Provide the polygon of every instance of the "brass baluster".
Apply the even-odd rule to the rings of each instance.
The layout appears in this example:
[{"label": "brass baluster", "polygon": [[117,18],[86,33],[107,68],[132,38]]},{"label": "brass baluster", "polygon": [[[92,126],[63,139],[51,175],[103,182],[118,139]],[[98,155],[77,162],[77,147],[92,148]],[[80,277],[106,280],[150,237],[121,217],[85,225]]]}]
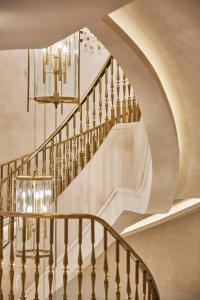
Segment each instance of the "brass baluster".
[{"label": "brass baluster", "polygon": [[16,211],[16,180],[13,180],[13,211]]},{"label": "brass baluster", "polygon": [[115,277],[116,287],[116,300],[120,300],[120,274],[119,268],[120,254],[119,246],[119,242],[117,239],[116,244],[116,273]]},{"label": "brass baluster", "polygon": [[63,155],[63,164],[62,179],[62,191],[65,189],[66,185],[66,146],[67,142],[63,142],[63,153],[62,151]]},{"label": "brass baluster", "polygon": [[70,144],[70,183],[73,177],[72,170],[73,155],[73,143],[72,145],[73,141],[71,137],[69,140]]},{"label": "brass baluster", "polygon": [[84,152],[83,147],[83,130],[82,115],[82,104],[80,104],[79,113],[80,111],[80,155],[79,153],[80,157],[80,169],[83,169],[85,164]]},{"label": "brass baluster", "polygon": [[77,159],[76,144],[76,116],[74,113],[73,120],[73,135],[74,133],[73,140],[73,167],[72,171],[73,177],[74,179],[77,175]]},{"label": "brass baluster", "polygon": [[49,271],[48,275],[49,287],[49,300],[52,300],[53,298],[52,292],[53,278],[53,248],[54,232],[54,219],[50,219],[50,242],[49,259]]},{"label": "brass baluster", "polygon": [[133,114],[132,106],[131,91],[131,85],[129,81],[128,83],[128,121],[129,123],[133,121],[132,112]]},{"label": "brass baluster", "polygon": [[36,176],[38,173],[38,154],[36,154],[35,159],[34,173]]},{"label": "brass baluster", "polygon": [[121,109],[120,94],[120,74],[119,65],[117,62],[117,72],[116,76],[117,90],[117,94],[116,109],[116,122],[119,123],[121,122]]},{"label": "brass baluster", "polygon": [[91,274],[91,279],[92,289],[91,300],[96,300],[95,291],[96,272],[95,269],[96,271],[95,265],[96,265],[95,248],[95,233],[94,220],[91,220],[91,242],[92,246],[91,259],[91,265],[92,269]]},{"label": "brass baluster", "polygon": [[102,79],[100,76],[99,83],[99,124],[100,122],[99,131],[99,144],[100,146],[103,140],[103,135],[102,120]]},{"label": "brass baluster", "polygon": [[151,281],[148,281],[148,300],[152,300],[152,294]]},{"label": "brass baluster", "polygon": [[39,248],[40,240],[40,220],[38,217],[36,220],[36,241],[35,258],[35,272],[34,276],[35,280],[35,295],[34,300],[39,300],[38,288],[39,280],[39,272],[40,256],[40,252]]},{"label": "brass baluster", "polygon": [[0,300],[3,300],[3,292],[2,287],[3,271],[3,265],[2,267],[3,259],[3,224],[4,226],[3,221],[3,216],[0,216]]},{"label": "brass baluster", "polygon": [[115,124],[115,116],[114,101],[114,77],[113,79],[114,71],[114,67],[113,56],[111,59],[111,106],[112,104],[111,109],[111,129]]},{"label": "brass baluster", "polygon": [[9,296],[9,300],[14,300],[14,292],[13,288],[14,282],[14,256],[15,258],[14,251],[14,217],[10,217],[10,231],[9,229],[10,237],[10,268],[9,272],[10,286]]},{"label": "brass baluster", "polygon": [[22,287],[21,294],[21,298],[19,299],[24,300],[26,300],[25,293],[25,289],[26,273],[25,269],[26,259],[26,252],[25,248],[26,240],[26,220],[24,217],[22,220],[22,255],[21,260],[22,266],[21,277]]},{"label": "brass baluster", "polygon": [[127,299],[130,300],[131,298],[131,290],[130,275],[130,252],[131,251],[127,250],[127,256],[126,260],[127,266],[126,265],[127,277]]},{"label": "brass baluster", "polygon": [[78,300],[82,300],[82,282],[83,278],[82,267],[83,263],[82,254],[82,219],[79,219],[79,223],[78,238],[78,245],[79,249],[78,254]]},{"label": "brass baluster", "polygon": [[30,176],[31,174],[31,161],[28,161],[27,164],[27,175]]},{"label": "brass baluster", "polygon": [[136,97],[134,93],[134,97],[135,111],[135,119],[137,123],[140,119],[141,114],[138,103],[136,99]]},{"label": "brass baluster", "polygon": [[125,123],[126,123],[127,115],[127,109],[126,105],[127,107],[126,98],[126,76],[124,72],[123,75],[123,95],[122,110],[122,122]]},{"label": "brass baluster", "polygon": [[68,277],[67,273],[68,261],[68,219],[65,219],[64,222],[64,240],[65,248],[63,262],[64,269],[63,272],[63,300],[67,300],[67,283]]},{"label": "brass baluster", "polygon": [[95,87],[93,87],[93,127],[92,142],[92,146],[93,150],[92,151],[93,155],[94,155],[97,149],[97,143],[95,130],[96,124],[96,100],[95,91]]},{"label": "brass baluster", "polygon": [[86,163],[90,160],[91,156],[90,149],[90,142],[89,133],[90,135],[89,130],[90,125],[89,110],[89,96],[87,96],[86,105],[86,125],[87,135],[86,150]]},{"label": "brass baluster", "polygon": [[139,300],[139,294],[138,290],[139,286],[139,262],[138,259],[135,263],[135,284],[136,288],[135,293],[135,300]]},{"label": "brass baluster", "polygon": [[108,229],[104,228],[104,282],[105,296],[105,300],[108,300],[108,290],[109,286],[108,275],[108,265],[107,248],[108,248],[107,241],[107,230]]},{"label": "brass baluster", "polygon": [[21,175],[25,174],[24,173],[24,158],[22,158],[21,161],[22,166],[21,167]]},{"label": "brass baluster", "polygon": [[57,181],[57,196],[61,194],[62,190],[62,174],[61,176],[62,168],[62,151],[61,146],[62,138],[62,134],[60,130],[59,135],[59,141],[57,145],[57,152],[58,156],[57,169],[58,169],[57,176],[58,174]]},{"label": "brass baluster", "polygon": [[146,300],[146,273],[148,272],[144,271],[143,272],[143,300]]},{"label": "brass baluster", "polygon": [[42,173],[44,177],[46,174],[46,148],[45,146],[42,152]]},{"label": "brass baluster", "polygon": [[[11,211],[12,207],[11,209],[11,191],[12,193],[11,188],[11,182],[10,178],[7,182],[7,211]],[[8,164],[7,169],[7,176],[10,176],[11,171],[10,168],[10,164]]]},{"label": "brass baluster", "polygon": [[67,137],[66,146],[66,166],[67,170],[66,175],[66,185],[67,187],[70,183],[70,148],[69,133],[69,123],[67,123],[66,128],[66,139]]},{"label": "brass baluster", "polygon": [[108,114],[108,68],[106,68],[105,71],[105,114],[106,112],[105,121],[105,135],[106,137],[109,132],[109,128],[111,126],[109,126],[110,124]]},{"label": "brass baluster", "polygon": [[154,286],[152,284],[152,300],[158,300],[157,293],[157,292]]},{"label": "brass baluster", "polygon": [[54,141],[52,138],[51,143],[49,150],[49,175],[52,176],[54,175]]}]

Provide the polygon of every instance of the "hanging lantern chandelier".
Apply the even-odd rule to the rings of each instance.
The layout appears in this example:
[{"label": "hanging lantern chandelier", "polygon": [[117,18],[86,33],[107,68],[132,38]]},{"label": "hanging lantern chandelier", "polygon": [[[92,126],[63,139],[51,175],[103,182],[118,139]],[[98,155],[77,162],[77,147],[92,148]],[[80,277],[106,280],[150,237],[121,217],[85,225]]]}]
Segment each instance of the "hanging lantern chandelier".
[{"label": "hanging lantern chandelier", "polygon": [[27,111],[29,111],[30,89],[30,73],[34,73],[34,100],[39,103],[53,103],[57,109],[58,104],[65,104],[69,103],[78,104],[80,100],[80,32],[76,32],[70,36],[46,48],[40,49],[35,49],[33,54],[34,64],[33,62],[34,72],[31,72],[30,67],[31,64],[30,51],[28,51],[28,76],[27,99]]},{"label": "hanging lantern chandelier", "polygon": [[[53,197],[53,181],[51,176],[38,176],[35,175],[31,176],[17,176],[15,180],[16,192],[15,196],[16,204],[16,211],[26,213],[50,213],[52,209]],[[26,258],[34,259],[36,254],[36,219],[27,219],[26,230],[27,247],[25,251]],[[17,257],[22,257],[23,251],[21,248],[22,220],[17,219],[16,228],[17,232],[16,239],[16,253]],[[40,223],[40,227],[42,234],[42,239],[45,241],[47,238],[47,224],[44,218]],[[44,248],[39,248],[39,257],[44,258],[49,256],[49,250]]]}]

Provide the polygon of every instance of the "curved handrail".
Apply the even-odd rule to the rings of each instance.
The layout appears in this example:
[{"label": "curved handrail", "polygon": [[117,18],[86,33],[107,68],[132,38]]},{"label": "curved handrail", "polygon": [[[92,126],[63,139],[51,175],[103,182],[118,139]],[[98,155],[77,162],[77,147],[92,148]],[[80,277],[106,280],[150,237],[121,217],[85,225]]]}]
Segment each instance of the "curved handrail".
[{"label": "curved handrail", "polygon": [[103,219],[97,216],[91,214],[83,213],[62,214],[54,213],[46,214],[48,213],[30,213],[16,212],[0,211],[0,217],[16,218],[29,219],[51,219],[56,220],[61,219],[66,220],[75,219],[79,220],[82,219],[94,221],[102,225],[103,228],[107,230],[114,239],[119,242],[120,245],[127,251],[129,251],[134,262],[139,262],[139,267],[142,273],[146,272],[146,278],[148,282],[152,285],[153,291],[153,300],[160,300],[159,292],[154,278],[151,272],[147,266],[142,259],[125,240],[125,239],[121,237],[119,233],[110,225]]},{"label": "curved handrail", "polygon": [[45,141],[32,153],[31,153],[29,157],[25,160],[14,170],[12,170],[11,174],[5,178],[0,182],[0,187],[9,180],[15,175],[17,174],[17,173],[22,167],[23,166],[33,159],[39,152],[41,152],[44,147],[49,144],[49,143],[52,139],[58,135],[58,134],[66,125],[73,117],[76,112],[78,112],[80,105],[81,105],[85,102],[86,102],[88,96],[92,93],[94,86],[95,88],[99,81],[100,76],[101,78],[105,72],[106,67],[108,67],[111,63],[112,56],[110,54],[106,61],[101,70],[98,74],[86,93],[85,94],[79,104],[75,107],[67,117],[61,124]]}]

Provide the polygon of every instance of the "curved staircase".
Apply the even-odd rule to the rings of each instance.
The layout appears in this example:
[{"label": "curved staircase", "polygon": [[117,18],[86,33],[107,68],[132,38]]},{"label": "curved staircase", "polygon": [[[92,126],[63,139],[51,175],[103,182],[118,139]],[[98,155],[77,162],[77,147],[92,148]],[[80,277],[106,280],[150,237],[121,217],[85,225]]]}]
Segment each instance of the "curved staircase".
[{"label": "curved staircase", "polygon": [[[90,88],[79,104],[47,140],[34,152],[1,165],[0,200],[1,211],[0,216],[0,243],[0,299],[18,299],[70,299],[67,295],[67,287],[69,283],[77,278],[77,287],[72,292],[71,297],[79,299],[121,299],[125,296],[129,299],[160,299],[156,284],[149,270],[142,260],[113,228],[124,210],[140,213],[144,213],[147,209],[151,187],[152,168],[150,151],[144,127],[140,121],[140,111],[132,88],[126,76],[112,56],[110,56]],[[15,179],[18,175],[29,176],[52,176],[54,185],[54,199],[51,212],[45,215],[35,215],[31,213],[16,212],[16,192]],[[109,278],[116,286],[116,291],[109,290],[108,246],[114,243],[116,252],[115,259],[116,273]],[[34,224],[32,228],[34,239],[34,256],[27,262],[27,244],[31,243],[27,235],[30,222]],[[83,268],[90,265],[91,269],[91,287],[84,292],[88,295],[83,296]],[[104,279],[96,275],[96,259],[100,254],[104,255],[103,271]],[[96,277],[103,282],[102,294],[97,296],[95,292]],[[41,258],[40,252],[41,244],[46,249],[48,258]],[[126,268],[120,269],[120,252],[126,261]],[[6,248],[3,239],[8,231],[8,244]],[[20,258],[16,256],[17,247],[21,247]],[[20,224],[20,230],[16,231],[17,224]],[[123,292],[119,289],[122,282]]]}]

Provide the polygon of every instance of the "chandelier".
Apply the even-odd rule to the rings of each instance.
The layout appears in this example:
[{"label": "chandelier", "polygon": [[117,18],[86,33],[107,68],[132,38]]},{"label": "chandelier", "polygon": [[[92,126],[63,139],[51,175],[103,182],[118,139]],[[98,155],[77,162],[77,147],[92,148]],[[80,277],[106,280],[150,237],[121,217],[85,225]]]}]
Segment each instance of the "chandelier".
[{"label": "chandelier", "polygon": [[[52,209],[53,197],[53,181],[51,176],[37,176],[17,176],[15,180],[15,187],[16,195],[15,193],[16,207],[16,211],[26,213],[50,213]],[[35,240],[36,232],[36,219],[27,219],[26,230],[27,247],[26,250],[26,258],[35,258],[36,250]],[[22,255],[21,245],[22,225],[22,220],[17,220],[16,228],[17,232],[16,239],[16,255],[21,258]],[[47,239],[47,224],[45,218],[40,224],[40,228],[43,235],[42,239],[44,240]],[[44,258],[49,256],[49,251],[44,248],[39,250],[39,256]]]},{"label": "chandelier", "polygon": [[[36,102],[45,104],[46,103],[53,103],[57,109],[58,104],[70,103],[79,104],[80,96],[80,32],[76,32],[68,37],[46,48],[40,49],[35,49],[33,52],[28,49],[28,70],[27,93],[27,111],[29,111],[29,102],[31,98],[30,95],[30,78],[34,80],[34,94],[33,98]],[[33,62],[32,64],[31,58],[33,58]]]}]

